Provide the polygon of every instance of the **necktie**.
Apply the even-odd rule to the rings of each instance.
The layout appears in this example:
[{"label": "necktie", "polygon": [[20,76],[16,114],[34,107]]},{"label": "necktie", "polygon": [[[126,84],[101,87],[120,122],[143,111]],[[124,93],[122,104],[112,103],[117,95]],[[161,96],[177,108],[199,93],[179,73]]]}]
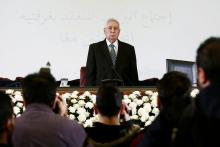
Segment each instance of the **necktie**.
[{"label": "necktie", "polygon": [[113,65],[115,65],[116,59],[116,53],[114,47],[116,47],[112,44],[109,45],[110,49],[110,53]]}]

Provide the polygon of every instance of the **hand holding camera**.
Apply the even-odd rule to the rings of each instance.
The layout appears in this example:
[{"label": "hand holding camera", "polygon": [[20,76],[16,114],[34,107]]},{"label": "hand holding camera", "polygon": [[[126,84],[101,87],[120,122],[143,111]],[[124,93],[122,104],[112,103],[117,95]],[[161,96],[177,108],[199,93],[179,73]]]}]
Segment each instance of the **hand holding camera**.
[{"label": "hand holding camera", "polygon": [[61,116],[67,116],[67,106],[63,99],[57,94],[54,102],[53,107],[54,112],[60,115]]}]

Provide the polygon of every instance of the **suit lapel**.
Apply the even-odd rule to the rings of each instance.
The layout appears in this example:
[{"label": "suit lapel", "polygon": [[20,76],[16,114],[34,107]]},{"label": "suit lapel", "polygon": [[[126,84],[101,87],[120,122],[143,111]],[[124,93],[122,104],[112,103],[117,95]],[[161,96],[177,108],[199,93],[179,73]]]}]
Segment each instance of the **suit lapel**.
[{"label": "suit lapel", "polygon": [[118,39],[118,51],[116,59],[116,68],[119,64],[120,65],[121,60],[119,60],[123,58],[123,46],[122,48],[121,43]]},{"label": "suit lapel", "polygon": [[105,39],[102,44],[102,48],[103,54],[106,59],[107,63],[112,66],[113,65],[111,57],[109,51],[109,50]]}]

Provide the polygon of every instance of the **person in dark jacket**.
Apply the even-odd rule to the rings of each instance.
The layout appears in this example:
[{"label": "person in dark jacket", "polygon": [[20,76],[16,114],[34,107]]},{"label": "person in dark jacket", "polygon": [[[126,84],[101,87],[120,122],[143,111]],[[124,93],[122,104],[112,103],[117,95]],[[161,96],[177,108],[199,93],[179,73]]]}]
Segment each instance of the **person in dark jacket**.
[{"label": "person in dark jacket", "polygon": [[145,129],[144,136],[142,140],[140,142],[139,147],[159,147],[164,146],[169,147],[172,143],[173,138],[175,137],[179,121],[185,109],[190,103],[191,99],[189,95],[190,95],[191,87],[191,83],[187,76],[183,73],[175,71],[167,73],[166,73],[159,82],[157,88],[159,94],[158,99],[161,105],[160,110],[160,112],[156,119],[154,120],[150,126]]},{"label": "person in dark jacket", "polygon": [[0,147],[11,147],[11,138],[14,126],[14,122],[13,109],[11,99],[5,92],[1,91],[0,92]]},{"label": "person in dark jacket", "polygon": [[199,47],[197,51],[196,61],[197,67],[198,81],[198,85],[200,89],[200,93],[197,96],[194,103],[188,108],[187,108],[184,116],[181,122],[180,127],[175,140],[175,146],[180,147],[184,146],[185,147],[220,147],[220,139],[219,135],[220,129],[220,37],[210,37],[203,42]]},{"label": "person in dark jacket", "polygon": [[[103,147],[124,147],[129,146],[129,144],[131,140],[140,130],[139,126],[132,125],[132,123],[128,121],[129,117],[126,111],[125,105],[122,104],[122,94],[119,90],[119,89],[114,86],[107,84],[108,85],[104,85],[99,88],[97,93],[95,109],[98,114],[99,118],[99,122],[95,123],[93,127],[87,127],[86,129],[87,135],[88,133],[89,141],[96,147],[96,146]],[[122,117],[128,122],[122,123],[120,121],[120,115],[124,116]]]}]

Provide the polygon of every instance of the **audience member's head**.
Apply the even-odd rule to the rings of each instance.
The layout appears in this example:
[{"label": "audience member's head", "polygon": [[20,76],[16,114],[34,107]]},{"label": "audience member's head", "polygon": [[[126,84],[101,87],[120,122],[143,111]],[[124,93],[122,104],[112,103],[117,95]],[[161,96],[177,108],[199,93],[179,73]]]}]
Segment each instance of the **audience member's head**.
[{"label": "audience member's head", "polygon": [[122,94],[119,89],[111,85],[104,85],[100,86],[97,92],[96,101],[96,106],[99,112],[102,116],[110,117],[117,116],[119,114],[122,103]]},{"label": "audience member's head", "polygon": [[0,91],[0,144],[9,144],[9,140],[11,136],[13,130],[14,124],[13,110],[12,103],[10,97],[6,94],[4,92]]},{"label": "audience member's head", "polygon": [[184,101],[180,99],[184,99],[189,96],[191,88],[191,83],[189,79],[186,75],[186,74],[176,71],[172,71],[165,74],[159,82],[157,88],[159,93],[159,97],[162,105],[164,106],[171,105],[176,102],[179,101]]},{"label": "audience member's head", "polygon": [[191,83],[187,76],[183,73],[175,71],[167,73],[166,73],[159,82],[158,85],[159,101],[161,102],[162,108],[162,109],[166,110],[166,114],[167,118],[170,122],[170,124],[177,125],[182,114],[185,108],[190,104],[191,100],[190,95],[191,87]]},{"label": "audience member's head", "polygon": [[35,73],[28,75],[23,79],[22,84],[22,89],[24,100],[26,105],[34,103],[42,103],[52,107],[55,99],[57,87],[55,78],[50,73],[44,72],[38,72],[40,73]]},{"label": "audience member's head", "polygon": [[196,61],[198,70],[198,83],[202,88],[209,84],[209,82],[213,82],[216,83],[216,82],[220,83],[220,43],[220,38],[215,37],[211,37],[204,41],[199,47],[197,51]]}]

